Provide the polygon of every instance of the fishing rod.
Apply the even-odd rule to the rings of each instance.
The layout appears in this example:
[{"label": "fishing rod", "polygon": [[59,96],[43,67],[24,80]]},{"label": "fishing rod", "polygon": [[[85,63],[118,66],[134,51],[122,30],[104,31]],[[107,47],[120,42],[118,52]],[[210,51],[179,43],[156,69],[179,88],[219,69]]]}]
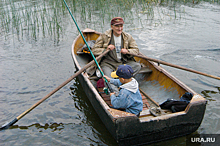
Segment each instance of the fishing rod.
[{"label": "fishing rod", "polygon": [[101,69],[96,59],[95,58],[95,57],[90,48],[88,44],[81,31],[78,25],[77,24],[77,23],[71,12],[71,11],[68,6],[65,0],[63,0],[72,18],[75,24],[83,39],[86,45],[89,50],[91,55],[92,55],[93,59],[95,62],[102,76],[103,78],[104,76],[104,79],[107,85],[110,92],[111,92],[112,94],[113,90],[110,85],[106,78],[105,79],[104,74]]}]

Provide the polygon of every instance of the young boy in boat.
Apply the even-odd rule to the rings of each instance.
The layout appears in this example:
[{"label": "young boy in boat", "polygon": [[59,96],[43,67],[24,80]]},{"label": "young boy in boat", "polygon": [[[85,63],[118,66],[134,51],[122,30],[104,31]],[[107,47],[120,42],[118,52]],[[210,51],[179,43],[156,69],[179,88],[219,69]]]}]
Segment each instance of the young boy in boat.
[{"label": "young boy in boat", "polygon": [[119,65],[115,75],[113,71],[112,76],[119,76],[118,77],[118,79],[109,78],[108,76],[104,75],[105,78],[111,83],[120,88],[118,96],[115,95],[115,93],[110,93],[111,103],[113,106],[113,108],[119,109],[123,109],[127,112],[132,113],[139,117],[141,110],[142,112],[143,106],[142,97],[139,90],[139,85],[137,81],[133,78],[133,74],[134,72],[131,66],[125,64],[123,65]]}]

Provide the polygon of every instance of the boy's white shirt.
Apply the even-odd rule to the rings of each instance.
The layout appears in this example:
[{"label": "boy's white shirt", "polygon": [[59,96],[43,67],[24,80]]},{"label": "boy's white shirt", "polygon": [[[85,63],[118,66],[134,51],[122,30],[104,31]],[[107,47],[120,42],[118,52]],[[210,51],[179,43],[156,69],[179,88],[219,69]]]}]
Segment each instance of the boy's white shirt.
[{"label": "boy's white shirt", "polygon": [[134,93],[136,93],[139,87],[138,83],[133,77],[132,80],[129,82],[120,86],[120,88],[124,88]]}]

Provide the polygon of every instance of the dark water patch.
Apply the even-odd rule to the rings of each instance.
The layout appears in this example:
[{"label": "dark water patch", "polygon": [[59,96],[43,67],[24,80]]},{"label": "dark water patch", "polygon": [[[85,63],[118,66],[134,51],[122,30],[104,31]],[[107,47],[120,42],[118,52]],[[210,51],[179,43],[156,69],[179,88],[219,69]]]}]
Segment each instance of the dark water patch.
[{"label": "dark water patch", "polygon": [[[22,94],[27,95],[25,94],[30,95],[28,94],[32,95],[38,93],[47,91],[45,89],[41,89],[34,91],[33,90],[29,91],[22,91],[24,92],[20,91],[12,91],[8,89],[9,90],[1,90],[0,92],[6,95],[12,96],[13,94],[13,96],[16,95],[24,95]],[[31,98],[33,98],[32,96]]]},{"label": "dark water patch", "polygon": [[216,87],[218,90],[220,94],[220,87]]},{"label": "dark water patch", "polygon": [[[70,87],[74,90],[71,91],[73,95],[72,98],[74,101],[75,108],[84,114],[82,115],[78,115],[78,119],[83,123],[89,126],[88,132],[87,130],[86,132],[87,138],[93,141],[97,144],[101,144],[101,145],[105,144],[110,145],[117,145],[116,142],[112,136],[108,131],[100,119],[90,102],[85,93],[86,92],[79,83],[78,76],[75,80],[76,82]],[[72,88],[75,87],[77,88]],[[83,130],[85,130],[84,128]],[[106,130],[103,130],[104,129]]]},{"label": "dark water patch", "polygon": [[[213,49],[201,50],[203,51],[207,51],[216,52],[220,52],[220,48],[216,48],[218,49]],[[201,51],[200,49],[199,51]]]},{"label": "dark water patch", "polygon": [[18,129],[25,130],[33,127],[39,130],[39,132],[42,132],[42,129],[46,130],[48,129],[52,129],[52,133],[53,132],[58,130],[59,131],[65,128],[64,124],[65,125],[66,124],[60,123],[49,123],[51,124],[46,123],[45,125],[42,125],[38,123],[36,123],[28,126],[24,126],[14,125],[9,128],[12,129]]},{"label": "dark water patch", "polygon": [[201,84],[205,85],[209,87],[216,88],[216,86],[211,83],[206,82],[203,80],[199,78],[195,78],[197,79],[191,79],[194,81],[200,84]]},{"label": "dark water patch", "polygon": [[[208,90],[204,90],[200,92],[205,96],[203,97],[207,98],[208,100],[212,100],[209,98],[213,98],[211,97],[218,94],[219,96],[220,94],[220,87],[216,87],[216,89],[219,91]],[[215,101],[215,100],[214,99],[214,101]]]},{"label": "dark water patch", "polygon": [[217,101],[213,98],[211,97],[213,96],[209,94],[214,94],[218,93],[214,91],[205,90],[200,93],[203,95],[204,99],[205,98],[209,101]]},{"label": "dark water patch", "polygon": [[15,92],[12,94],[34,94],[46,91],[45,89],[40,89],[42,90],[31,91],[19,92]]}]

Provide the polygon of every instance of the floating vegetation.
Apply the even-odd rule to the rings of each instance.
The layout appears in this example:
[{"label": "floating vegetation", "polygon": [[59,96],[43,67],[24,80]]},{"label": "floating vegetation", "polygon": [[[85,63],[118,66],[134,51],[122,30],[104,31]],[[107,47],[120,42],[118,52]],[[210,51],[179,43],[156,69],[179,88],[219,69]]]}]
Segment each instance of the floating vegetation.
[{"label": "floating vegetation", "polygon": [[25,129],[29,129],[33,127],[40,130],[39,132],[42,132],[43,128],[44,130],[51,129],[52,129],[52,132],[59,131],[63,129],[64,129],[64,124],[62,123],[49,123],[51,124],[46,123],[45,125],[41,125],[38,123],[34,123],[36,124],[33,124],[29,126],[22,126],[14,125],[9,128],[13,129],[17,129],[18,128],[23,130]]},{"label": "floating vegetation", "polygon": [[216,87],[218,91],[206,90],[202,91],[201,94],[203,94],[203,95],[207,100],[212,101],[216,101],[211,97],[216,94],[220,94],[220,87]]}]

